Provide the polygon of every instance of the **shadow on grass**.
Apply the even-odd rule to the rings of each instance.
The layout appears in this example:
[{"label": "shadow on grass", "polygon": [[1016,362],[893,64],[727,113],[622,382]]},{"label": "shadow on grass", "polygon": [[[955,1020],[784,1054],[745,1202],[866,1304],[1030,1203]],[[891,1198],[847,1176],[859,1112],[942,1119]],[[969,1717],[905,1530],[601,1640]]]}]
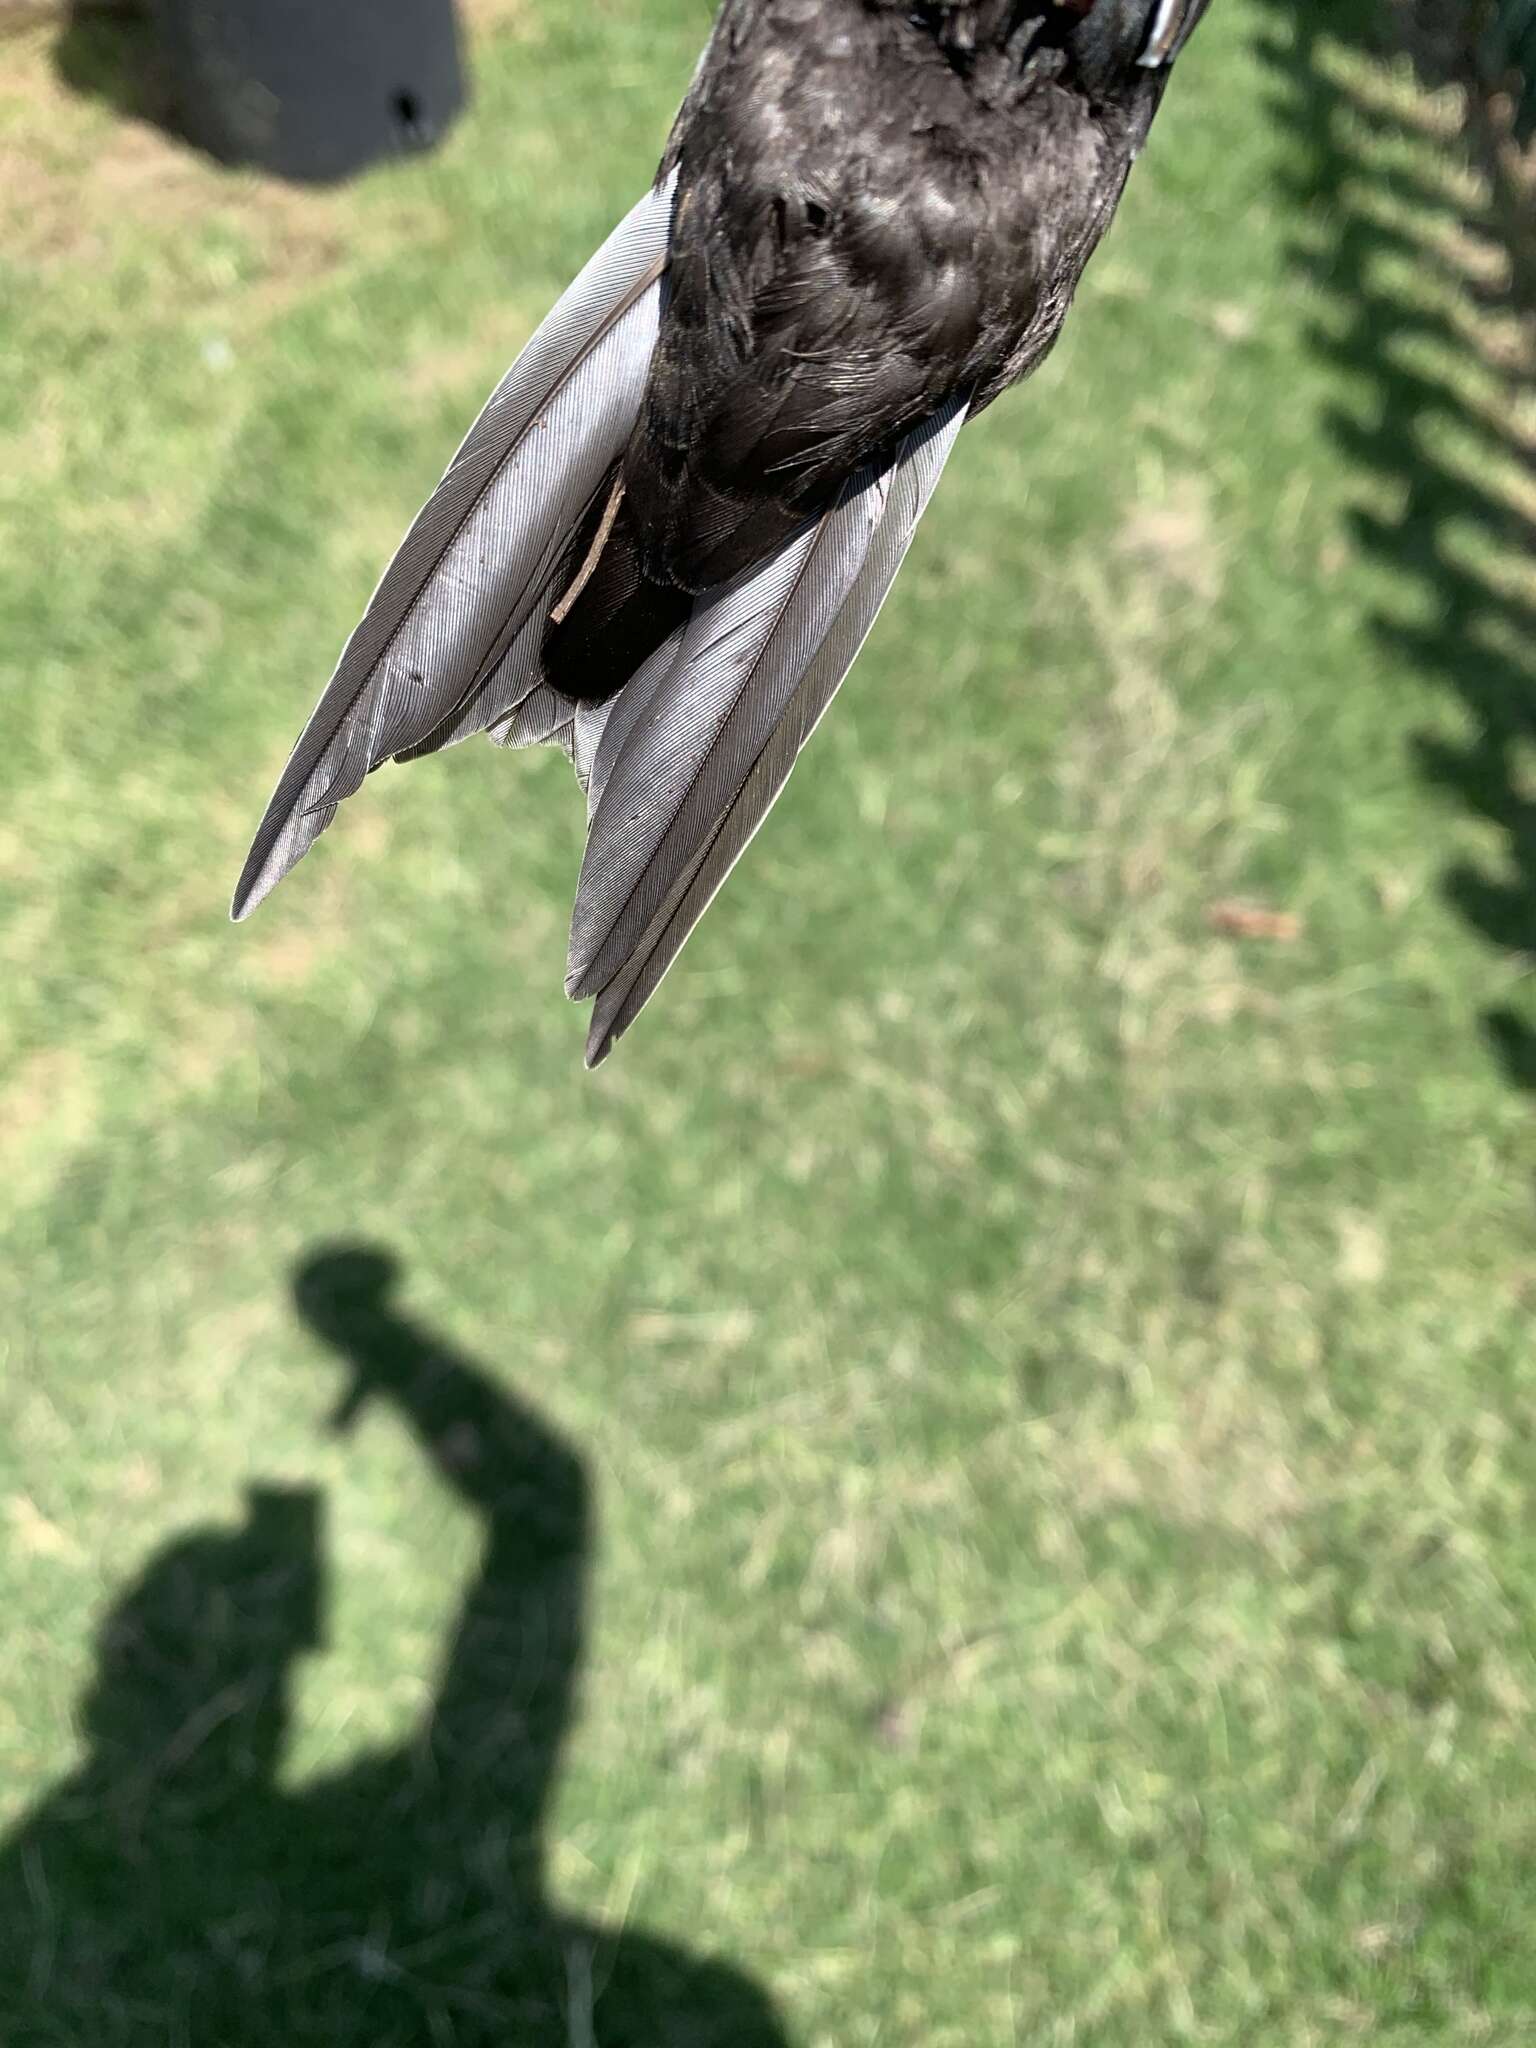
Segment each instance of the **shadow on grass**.
[{"label": "shadow on grass", "polygon": [[480,1570],[461,1610],[437,1695],[413,1740],[292,1791],[280,1783],[297,1657],[324,1643],[325,1569],[320,1498],[311,1490],[253,1489],[238,1532],[198,1532],[164,1549],[117,1605],[102,1632],[97,1675],[81,1706],[87,1759],[0,1847],[0,2040],[100,2048],[276,2048],[323,2041],[333,2048],[596,2048],[782,2048],[783,2036],[763,1995],[740,1975],[638,1935],[584,1924],[561,1914],[545,1894],[541,1829],[579,1662],[589,1527],[582,1462],[530,1409],[391,1305],[392,1262],[374,1251],[344,1247],[311,1258],[295,1277],[300,1315],[349,1365],[340,1429],[374,1400],[392,1405],[441,1479],[477,1516],[484,1532]]},{"label": "shadow on grass", "polygon": [[[1292,192],[1298,223],[1294,256],[1326,295],[1328,315],[1312,329],[1313,346],[1364,386],[1362,410],[1337,409],[1328,424],[1369,486],[1376,509],[1357,508],[1351,524],[1361,553],[1399,573],[1402,601],[1371,622],[1390,655],[1454,694],[1468,716],[1464,741],[1425,736],[1416,747],[1421,774],[1500,835],[1502,872],[1459,864],[1444,877],[1448,900],[1471,927],[1520,968],[1536,959],[1536,788],[1529,752],[1536,747],[1536,610],[1528,568],[1536,556],[1536,447],[1517,431],[1513,399],[1532,388],[1531,311],[1514,305],[1506,277],[1522,273],[1503,241],[1510,223],[1493,204],[1469,206],[1456,173],[1461,149],[1452,114],[1434,134],[1446,177],[1423,178],[1399,165],[1425,162],[1425,133],[1410,110],[1356,96],[1336,66],[1339,49],[1383,47],[1388,13],[1358,0],[1269,0],[1274,32],[1266,50],[1279,90],[1277,117],[1308,153]],[[1483,1030],[1510,1083],[1536,1092],[1536,1026],[1513,1006],[1484,1013]],[[1458,311],[1441,310],[1394,284],[1391,271],[1405,260],[1433,275]],[[1438,38],[1419,38],[1412,51],[1425,84],[1444,85],[1451,50],[1440,15]],[[1468,395],[1465,379],[1432,366],[1459,360],[1496,394],[1485,407]],[[1398,16],[1412,35],[1413,9]]]},{"label": "shadow on grass", "polygon": [[184,139],[175,117],[170,69],[148,7],[133,4],[133,0],[118,0],[118,4],[102,4],[102,0],[73,0],[53,49],[53,63],[60,81],[82,97],[99,99],[122,116],[146,122],[179,141]]}]

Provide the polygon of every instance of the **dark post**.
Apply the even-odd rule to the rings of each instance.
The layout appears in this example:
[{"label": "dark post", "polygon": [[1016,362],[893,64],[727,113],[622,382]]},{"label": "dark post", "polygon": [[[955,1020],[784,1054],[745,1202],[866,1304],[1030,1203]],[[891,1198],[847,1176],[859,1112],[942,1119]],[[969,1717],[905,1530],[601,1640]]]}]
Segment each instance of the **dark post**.
[{"label": "dark post", "polygon": [[463,105],[464,92],[453,0],[154,0],[177,125],[189,140],[224,162],[251,166],[304,182],[338,181],[385,157],[432,146]]}]

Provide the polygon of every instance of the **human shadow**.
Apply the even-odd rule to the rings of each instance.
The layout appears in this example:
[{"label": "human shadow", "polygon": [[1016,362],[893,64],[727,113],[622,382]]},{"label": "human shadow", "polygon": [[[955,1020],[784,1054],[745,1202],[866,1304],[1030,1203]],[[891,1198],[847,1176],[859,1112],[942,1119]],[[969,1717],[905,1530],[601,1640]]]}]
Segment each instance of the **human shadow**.
[{"label": "human shadow", "polygon": [[738,1972],[631,1931],[602,1928],[563,1914],[546,1894],[542,1842],[545,1811],[579,1666],[589,1533],[587,1483],[580,1459],[529,1407],[393,1305],[394,1264],[375,1250],[337,1247],[307,1260],[295,1278],[302,1318],[347,1364],[350,1382],[336,1419],[344,1429],[369,1402],[389,1403],[442,1481],[479,1518],[484,1546],[430,1707],[409,1741],[291,1790],[280,1781],[298,1657],[323,1645],[326,1572],[319,1496],[311,1490],[253,1489],[242,1528],[198,1531],[163,1549],[114,1608],[101,1633],[98,1669],[80,1709],[86,1760],[0,1844],[0,2038],[8,2048],[276,2048],[320,2042],[343,2048],[784,2048],[784,2036],[764,1995]]},{"label": "human shadow", "polygon": [[[1444,10],[1432,10],[1434,33],[1416,34],[1414,7],[1390,11],[1351,0],[1267,0],[1272,26],[1262,52],[1270,64],[1280,124],[1305,147],[1290,189],[1297,227],[1291,254],[1321,292],[1327,313],[1310,328],[1314,349],[1360,382],[1361,402],[1337,406],[1326,421],[1371,496],[1352,515],[1353,539],[1362,556],[1395,573],[1397,594],[1370,621],[1395,666],[1422,673],[1465,711],[1465,736],[1421,735],[1414,748],[1420,775],[1498,835],[1493,864],[1454,863],[1443,876],[1444,896],[1470,928],[1519,968],[1536,961],[1536,787],[1528,763],[1536,738],[1536,602],[1529,568],[1536,559],[1536,444],[1519,430],[1517,400],[1532,390],[1536,361],[1521,280],[1531,277],[1531,249],[1494,191],[1473,200],[1456,174],[1462,138],[1441,136],[1443,180],[1403,169],[1416,116],[1399,95],[1362,99],[1332,59],[1342,49],[1385,50],[1395,21],[1426,85],[1451,83],[1458,49]],[[1482,1030],[1507,1080],[1536,1091],[1536,1023],[1513,1004],[1485,1011]],[[1406,259],[1439,283],[1435,294],[1405,294],[1396,275]]]}]

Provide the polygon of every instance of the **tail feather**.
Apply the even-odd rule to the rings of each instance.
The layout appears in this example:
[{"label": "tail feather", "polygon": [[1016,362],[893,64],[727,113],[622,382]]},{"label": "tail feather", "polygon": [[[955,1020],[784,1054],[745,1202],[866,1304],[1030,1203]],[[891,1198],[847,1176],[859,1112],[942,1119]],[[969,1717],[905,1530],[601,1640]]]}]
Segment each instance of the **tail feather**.
[{"label": "tail feather", "polygon": [[497,389],[391,562],[287,764],[259,827],[233,900],[233,916],[245,917],[304,854],[369,771],[387,759],[410,760],[481,731],[503,746],[558,744],[569,754],[588,800],[588,840],[572,916],[567,993],[594,1000],[586,1057],[595,1066],[642,1009],[776,798],[871,627],[969,408],[956,399],[846,485],[827,514],[789,534],[765,534],[767,558],[698,595],[654,585],[643,575],[642,513],[615,483],[639,411],[658,330],[671,214],[671,178],[636,206],[562,298]]},{"label": "tail feather", "polygon": [[671,210],[671,182],[648,192],[569,288],[498,387],[390,564],[281,776],[253,842],[231,911],[244,917],[305,853],[369,770],[388,758],[409,758],[511,718],[540,680],[537,627],[568,536],[613,467],[634,426],[656,337]]},{"label": "tail feather", "polygon": [[598,790],[573,915],[567,993],[596,999],[586,1052],[595,1066],[639,1013],[776,799],[800,751],[831,700],[872,625],[965,417],[968,401],[954,400],[904,441],[887,465],[855,475],[828,514],[768,563],[697,601],[670,664],[638,677],[619,700],[637,699],[621,728],[611,719],[596,756]]}]

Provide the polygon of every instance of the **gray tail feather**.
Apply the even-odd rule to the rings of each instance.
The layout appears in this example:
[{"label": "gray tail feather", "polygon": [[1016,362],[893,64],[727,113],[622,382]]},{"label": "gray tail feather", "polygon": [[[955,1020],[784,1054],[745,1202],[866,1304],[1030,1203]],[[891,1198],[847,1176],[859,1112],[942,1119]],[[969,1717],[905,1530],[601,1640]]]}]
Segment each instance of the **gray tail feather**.
[{"label": "gray tail feather", "polygon": [[540,685],[538,633],[567,540],[616,462],[634,426],[656,337],[671,210],[671,181],[646,194],[565,293],[501,382],[390,564],[286,766],[257,832],[233,900],[232,915],[244,917],[306,852],[368,771],[390,758],[410,758],[497,725],[508,738]]},{"label": "gray tail feather", "polygon": [[573,915],[566,991],[575,998],[596,997],[587,1047],[587,1064],[596,1065],[638,1015],[776,799],[802,746],[832,699],[875,619],[969,408],[958,398],[907,437],[889,461],[851,478],[828,514],[801,532],[776,557],[696,600],[688,621],[635,676],[606,714],[588,765],[589,834]]},{"label": "gray tail feather", "polygon": [[638,412],[658,329],[671,207],[671,177],[636,206],[562,297],[496,390],[388,567],[281,776],[248,855],[231,911],[244,918],[299,860],[374,766],[414,758],[482,731],[502,746],[561,745],[588,796],[588,840],[572,917],[567,993],[595,1001],[585,1056],[596,1066],[642,1009],[764,818],[872,625],[967,413],[968,400],[953,400],[902,442],[891,458],[854,476],[830,510],[764,563],[647,623],[641,642],[619,635],[644,660],[614,696],[588,698],[570,656],[551,663],[550,611],[568,582],[573,548],[606,495]]}]

